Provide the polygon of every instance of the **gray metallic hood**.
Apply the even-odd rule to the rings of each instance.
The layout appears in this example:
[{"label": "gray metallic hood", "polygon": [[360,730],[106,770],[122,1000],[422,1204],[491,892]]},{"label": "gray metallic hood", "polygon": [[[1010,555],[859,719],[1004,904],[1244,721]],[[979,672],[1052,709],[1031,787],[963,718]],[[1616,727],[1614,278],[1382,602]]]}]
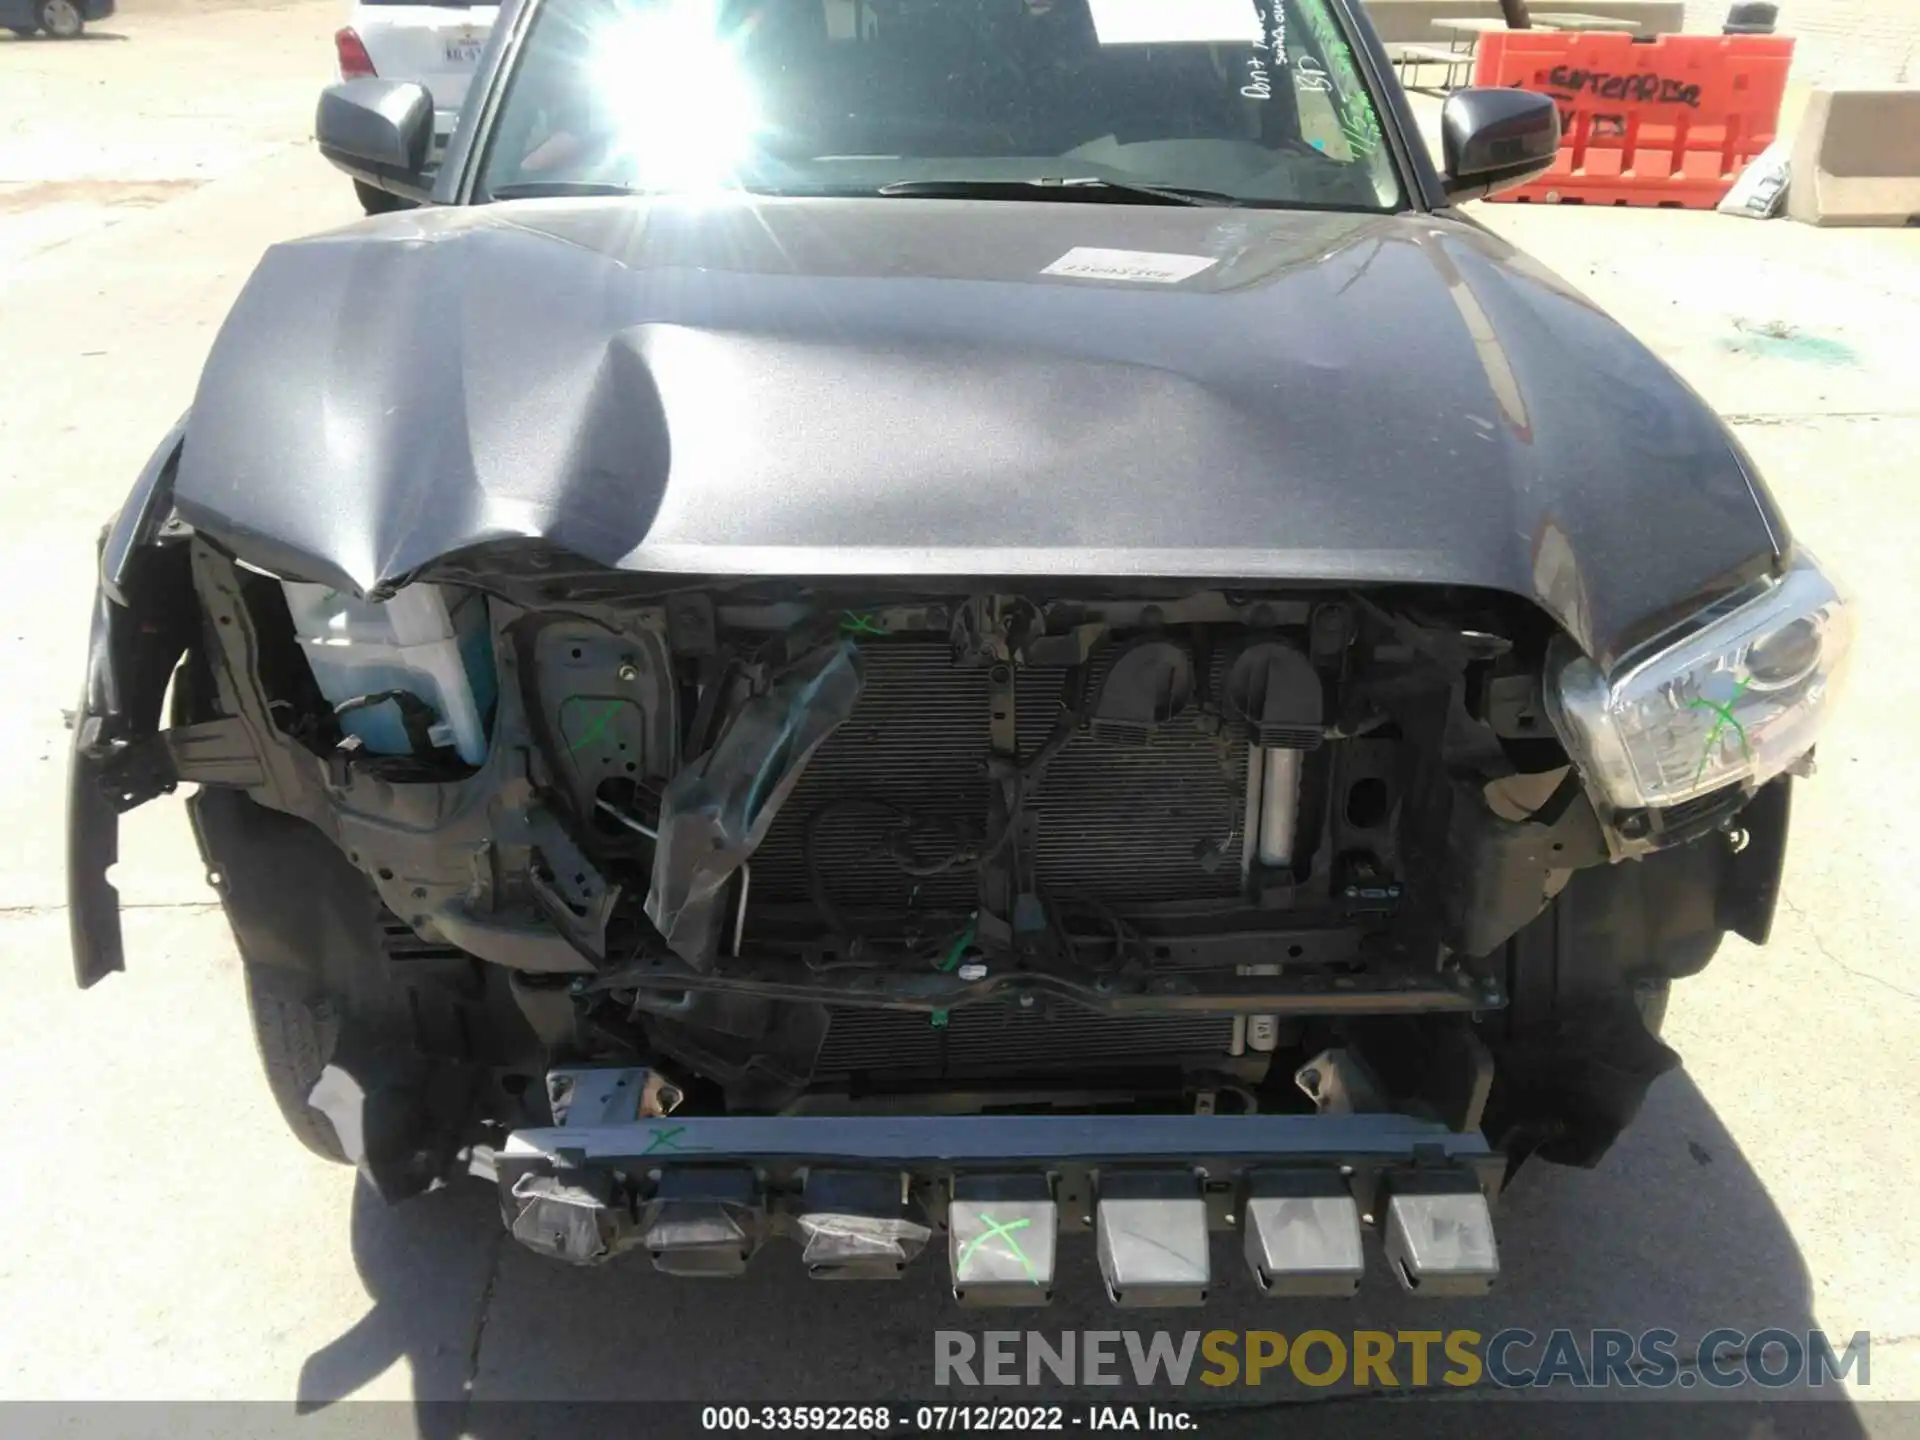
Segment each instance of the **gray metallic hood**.
[{"label": "gray metallic hood", "polygon": [[[396,215],[269,250],[217,337],[192,410],[174,496],[184,518],[268,567],[364,593],[385,591],[440,557],[488,541],[538,536],[610,568],[709,575],[1074,576],[1402,582],[1482,586],[1532,598],[1598,656],[1770,564],[1786,536],[1719,421],[1667,368],[1591,304],[1484,231],[1447,219],[1101,204],[799,199],[533,202]],[[1118,279],[1086,251],[1129,251],[1147,278]],[[1095,274],[1058,274],[1071,253]]]}]

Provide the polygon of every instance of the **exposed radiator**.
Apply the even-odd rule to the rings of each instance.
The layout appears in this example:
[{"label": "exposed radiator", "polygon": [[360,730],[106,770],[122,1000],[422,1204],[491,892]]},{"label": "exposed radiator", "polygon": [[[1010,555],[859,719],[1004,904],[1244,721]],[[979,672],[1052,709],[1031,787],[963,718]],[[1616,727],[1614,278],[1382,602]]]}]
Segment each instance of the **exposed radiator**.
[{"label": "exposed radiator", "polygon": [[[1041,886],[1061,898],[1091,897],[1116,906],[1149,901],[1232,896],[1239,885],[1237,828],[1241,805],[1234,777],[1244,774],[1245,744],[1221,748],[1190,712],[1143,747],[1101,743],[1082,732],[1052,763],[1028,808],[1038,820],[1036,860]],[[817,753],[753,859],[752,898],[765,904],[803,902],[809,894],[803,846],[807,817],[828,800],[867,792],[906,809],[918,818],[966,825],[977,835],[985,822],[988,788],[981,769],[990,747],[988,681],[983,669],[955,667],[945,642],[888,642],[865,647],[866,689],[852,717]],[[833,902],[850,907],[971,909],[977,882],[967,873],[914,879],[874,851],[885,829],[877,815],[847,810],[834,812],[816,831],[819,863]],[[1065,674],[1058,670],[1027,670],[1018,677],[1016,716],[1022,754],[1031,754],[1052,727]],[[1230,859],[1210,873],[1197,856],[1208,845],[1223,848]]]}]

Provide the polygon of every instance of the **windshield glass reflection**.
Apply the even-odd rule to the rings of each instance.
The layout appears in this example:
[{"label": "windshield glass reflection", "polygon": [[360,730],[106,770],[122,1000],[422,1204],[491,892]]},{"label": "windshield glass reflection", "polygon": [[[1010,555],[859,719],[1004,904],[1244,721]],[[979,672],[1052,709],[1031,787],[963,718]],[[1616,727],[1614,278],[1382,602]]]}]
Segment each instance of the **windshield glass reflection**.
[{"label": "windshield glass reflection", "polygon": [[1207,202],[1373,210],[1398,208],[1402,192],[1375,103],[1325,0],[549,0],[536,15],[493,130],[484,183],[489,193],[609,187],[647,192],[735,188],[805,194],[870,194],[889,187],[1095,182],[1199,191]]}]

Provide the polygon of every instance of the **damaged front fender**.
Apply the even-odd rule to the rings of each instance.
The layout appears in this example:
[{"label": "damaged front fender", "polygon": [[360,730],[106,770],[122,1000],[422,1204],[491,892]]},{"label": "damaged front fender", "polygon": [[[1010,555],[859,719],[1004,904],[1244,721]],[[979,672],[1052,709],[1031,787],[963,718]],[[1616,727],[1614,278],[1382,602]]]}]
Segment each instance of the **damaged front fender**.
[{"label": "damaged front fender", "polygon": [[187,531],[171,519],[171,489],[181,450],[182,421],[154,453],[117,516],[103,531],[99,547],[100,579],[94,605],[84,687],[73,721],[68,801],[67,848],[70,934],[76,981],[84,988],[124,966],[118,895],[107,874],[118,858],[118,815],[175,786],[178,774],[158,733],[162,707],[175,667],[190,643],[197,623],[185,544]]}]

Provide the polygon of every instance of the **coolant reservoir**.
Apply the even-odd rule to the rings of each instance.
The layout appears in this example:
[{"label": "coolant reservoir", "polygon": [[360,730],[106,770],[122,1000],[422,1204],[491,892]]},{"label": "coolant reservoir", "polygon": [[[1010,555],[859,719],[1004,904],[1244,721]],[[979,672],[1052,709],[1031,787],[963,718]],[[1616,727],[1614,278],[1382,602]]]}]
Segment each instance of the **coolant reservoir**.
[{"label": "coolant reservoir", "polygon": [[[495,684],[485,598],[475,592],[450,592],[426,583],[408,586],[384,603],[368,603],[318,584],[282,582],[295,630],[323,696],[334,706],[365,696],[400,690],[415,695],[433,711],[438,723],[432,733],[452,744],[463,761],[476,766],[484,761],[489,746],[483,717],[492,707]],[[340,716],[342,728],[375,754],[406,754],[412,751],[400,706],[390,701],[352,710]]]}]

